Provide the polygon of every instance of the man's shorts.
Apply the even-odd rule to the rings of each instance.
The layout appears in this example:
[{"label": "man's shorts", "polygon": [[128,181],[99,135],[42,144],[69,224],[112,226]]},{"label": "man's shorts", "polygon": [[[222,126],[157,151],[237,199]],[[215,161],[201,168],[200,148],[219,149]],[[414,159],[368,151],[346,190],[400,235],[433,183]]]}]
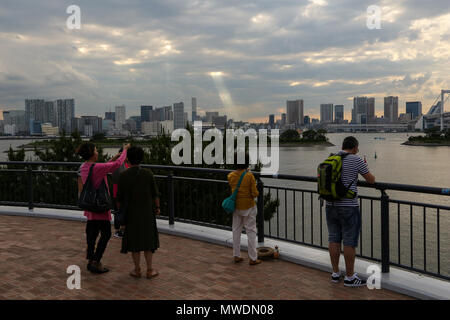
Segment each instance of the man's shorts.
[{"label": "man's shorts", "polygon": [[328,241],[332,243],[340,243],[343,241],[344,246],[357,247],[361,226],[361,216],[358,205],[354,207],[346,206],[326,206],[326,216],[329,236]]}]

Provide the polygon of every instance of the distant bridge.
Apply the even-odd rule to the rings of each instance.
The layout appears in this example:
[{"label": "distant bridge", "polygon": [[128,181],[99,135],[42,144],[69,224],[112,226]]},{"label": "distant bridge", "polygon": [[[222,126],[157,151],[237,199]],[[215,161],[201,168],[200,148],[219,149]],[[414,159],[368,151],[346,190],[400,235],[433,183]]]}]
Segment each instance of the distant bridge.
[{"label": "distant bridge", "polygon": [[327,131],[333,132],[340,131],[345,131],[350,132],[363,131],[410,131],[408,124],[404,123],[395,123],[391,124],[327,124],[326,127]]}]

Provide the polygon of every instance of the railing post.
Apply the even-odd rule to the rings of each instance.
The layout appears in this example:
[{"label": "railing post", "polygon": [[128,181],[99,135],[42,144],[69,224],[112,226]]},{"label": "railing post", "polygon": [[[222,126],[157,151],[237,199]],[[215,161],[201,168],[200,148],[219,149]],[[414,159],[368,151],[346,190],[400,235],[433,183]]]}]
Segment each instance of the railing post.
[{"label": "railing post", "polygon": [[33,193],[33,178],[32,174],[33,174],[32,168],[30,165],[27,169],[28,182],[27,186],[28,190],[28,206],[29,210],[32,210],[34,208]]},{"label": "railing post", "polygon": [[389,273],[390,250],[389,227],[389,197],[384,190],[382,190],[381,201],[381,251],[382,273]]},{"label": "railing post", "polygon": [[172,226],[174,225],[174,187],[173,178],[173,174],[172,172],[167,176],[168,182],[168,197],[169,221],[169,225]]},{"label": "railing post", "polygon": [[264,241],[264,183],[260,180],[262,179],[258,178],[257,187],[259,193],[257,203],[257,227],[258,239],[258,243],[263,243]]}]

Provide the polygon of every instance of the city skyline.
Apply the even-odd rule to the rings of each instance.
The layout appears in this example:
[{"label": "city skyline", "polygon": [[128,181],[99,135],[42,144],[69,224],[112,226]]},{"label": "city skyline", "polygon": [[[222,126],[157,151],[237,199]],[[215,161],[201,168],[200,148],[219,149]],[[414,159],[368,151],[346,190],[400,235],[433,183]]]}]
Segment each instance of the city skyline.
[{"label": "city skyline", "polygon": [[[21,109],[25,97],[70,96],[77,100],[79,114],[102,114],[109,108],[122,104],[135,111],[129,115],[138,115],[138,106],[148,104],[163,106],[169,102],[184,101],[188,107],[191,97],[198,97],[197,112],[218,111],[233,118],[259,122],[269,114],[281,113],[286,100],[304,99],[304,113],[319,118],[320,104],[330,102],[345,106],[345,118],[350,119],[352,96],[367,96],[376,98],[375,115],[383,115],[383,97],[398,95],[399,113],[405,112],[405,101],[421,101],[424,109],[429,108],[441,89],[450,88],[448,60],[450,56],[450,12],[447,1],[436,0],[431,7],[427,2],[412,0],[395,3],[351,0],[339,4],[323,0],[286,1],[282,4],[251,1],[245,2],[159,1],[137,2],[132,5],[106,1],[101,4],[79,1],[82,17],[80,30],[66,29],[66,5],[44,0],[37,3],[18,0],[0,3],[0,43],[3,49],[0,53],[0,109]],[[381,29],[369,29],[366,25],[368,6],[376,4],[381,8]]]},{"label": "city skyline", "polygon": [[[374,97],[352,96],[352,105],[335,104],[334,102],[326,103],[321,103],[318,108],[319,108],[318,113],[305,113],[304,99],[290,100],[285,101],[285,106],[276,109],[276,113],[269,113],[257,118],[258,121],[250,121],[243,119],[238,119],[238,121],[245,121],[255,123],[266,123],[269,115],[273,114],[276,120],[281,120],[283,112],[287,114],[287,103],[299,101],[301,102],[302,116],[308,116],[312,119],[321,119],[321,109],[323,105],[331,104],[334,116],[334,107],[339,106],[339,107],[343,106],[343,120],[347,120],[350,122],[353,118],[352,111],[355,105],[355,99],[359,99],[363,98],[374,99]],[[142,116],[142,108],[152,108],[157,109],[166,108],[167,105],[172,106],[177,104],[177,102],[167,103],[159,106],[155,104],[155,106],[148,104],[132,107],[116,104],[113,108],[108,107],[102,112],[79,113],[75,111],[75,117],[90,116],[97,116],[107,119],[107,115],[115,112],[109,110],[113,110],[118,107],[125,107],[126,109],[127,119],[131,117]],[[375,117],[385,117],[386,111],[386,98],[394,97],[398,101],[402,100],[397,96],[382,97],[383,105],[377,110],[376,105],[380,103],[375,98],[375,108],[373,111]],[[59,98],[48,99],[40,97],[41,98],[29,98],[25,99],[25,108],[26,110],[27,101],[42,101],[42,103],[56,102]],[[225,115],[228,115],[220,109],[203,109],[202,112],[196,112],[196,115],[206,115],[209,113],[215,113],[219,112]],[[191,105],[183,108],[190,116],[192,113],[192,101],[195,101],[195,110],[198,110],[197,101],[197,97],[191,97]],[[24,106],[17,108],[10,108],[0,109],[0,120],[3,120],[3,111],[24,110]],[[406,104],[418,101],[405,101],[405,107],[398,106],[397,116],[407,111]],[[434,104],[423,109],[425,114]],[[191,115],[191,118],[188,117],[189,121],[193,120]],[[418,100],[423,106],[422,101]],[[184,101],[179,102],[184,104]]]}]

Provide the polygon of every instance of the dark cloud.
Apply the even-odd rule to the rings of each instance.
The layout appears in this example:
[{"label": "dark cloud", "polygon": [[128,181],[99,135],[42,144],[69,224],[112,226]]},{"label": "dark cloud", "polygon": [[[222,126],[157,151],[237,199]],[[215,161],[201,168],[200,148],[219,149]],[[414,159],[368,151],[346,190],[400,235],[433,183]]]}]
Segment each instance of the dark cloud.
[{"label": "dark cloud", "polygon": [[[139,104],[167,105],[183,100],[190,111],[190,96],[197,96],[200,108],[225,110],[219,95],[220,89],[209,72],[223,72],[223,82],[237,107],[235,117],[240,109],[246,109],[245,118],[264,117],[284,106],[287,99],[304,98],[307,109],[317,114],[319,104],[324,102],[345,103],[348,112],[351,105],[349,97],[362,94],[377,95],[377,107],[381,110],[381,97],[385,94],[399,94],[401,99],[423,99],[427,109],[428,94],[450,84],[446,76],[450,68],[446,66],[449,56],[449,1],[431,1],[313,0],[253,1],[185,0],[76,1],[81,8],[82,30],[68,30],[65,25],[67,17],[66,9],[73,1],[47,0],[38,1],[4,0],[0,3],[0,107],[22,107],[25,98],[36,97],[52,98],[75,97],[77,113],[100,114],[117,104],[126,104],[130,114],[137,114]],[[382,30],[369,30],[366,26],[366,12],[368,5],[382,6]]]}]

